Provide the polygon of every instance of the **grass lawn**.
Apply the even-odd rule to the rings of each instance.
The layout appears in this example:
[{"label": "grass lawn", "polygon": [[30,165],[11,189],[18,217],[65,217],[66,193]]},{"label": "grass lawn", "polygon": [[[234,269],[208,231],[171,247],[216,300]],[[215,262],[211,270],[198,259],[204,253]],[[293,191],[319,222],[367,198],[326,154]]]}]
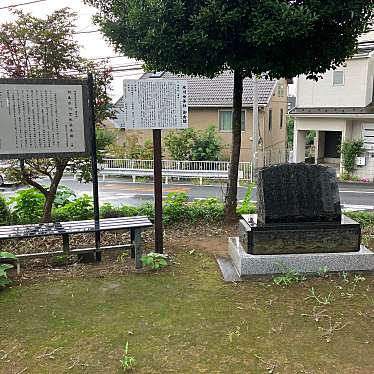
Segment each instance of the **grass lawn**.
[{"label": "grass lawn", "polygon": [[[309,277],[306,281],[286,287],[275,286],[270,278],[254,279],[238,284],[224,284],[213,257],[199,250],[191,254],[185,250],[176,252],[173,265],[163,272],[134,273],[96,277],[92,275],[82,279],[45,280],[8,289],[0,293],[1,326],[0,333],[0,373],[120,373],[124,344],[129,341],[129,353],[136,358],[136,366],[133,372],[142,373],[351,373],[374,373],[374,275],[335,275],[327,277]],[[309,298],[312,286],[318,298]]]}]

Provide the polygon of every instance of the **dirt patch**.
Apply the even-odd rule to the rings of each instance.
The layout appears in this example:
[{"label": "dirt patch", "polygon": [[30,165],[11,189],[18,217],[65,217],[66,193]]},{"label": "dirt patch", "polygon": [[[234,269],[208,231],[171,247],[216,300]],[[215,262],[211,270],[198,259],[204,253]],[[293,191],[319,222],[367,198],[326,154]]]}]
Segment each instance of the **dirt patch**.
[{"label": "dirt patch", "polygon": [[[10,272],[13,280],[19,284],[32,283],[44,280],[50,280],[71,279],[89,277],[96,277],[101,278],[110,274],[121,275],[132,273],[142,273],[143,271],[134,269],[134,260],[125,255],[121,250],[104,252],[101,263],[79,263],[75,255],[67,257],[59,256],[29,260],[23,263],[21,275],[17,276],[15,271]],[[223,256],[227,253],[227,238],[236,234],[237,225],[227,226],[219,224],[200,224],[196,225],[184,224],[180,224],[165,228],[165,251],[170,257],[172,262],[176,254],[181,252],[198,251],[205,252],[212,256],[218,255]],[[21,240],[8,240],[0,244],[0,250],[7,251],[17,254],[34,253],[62,250],[62,240],[58,237],[46,237]],[[102,234],[102,246],[108,246],[129,243],[129,232],[122,232],[106,233]],[[71,236],[71,248],[94,247],[94,234],[78,234]],[[154,237],[153,230],[147,230],[142,234],[145,244],[145,251],[152,251],[154,247]]]}]

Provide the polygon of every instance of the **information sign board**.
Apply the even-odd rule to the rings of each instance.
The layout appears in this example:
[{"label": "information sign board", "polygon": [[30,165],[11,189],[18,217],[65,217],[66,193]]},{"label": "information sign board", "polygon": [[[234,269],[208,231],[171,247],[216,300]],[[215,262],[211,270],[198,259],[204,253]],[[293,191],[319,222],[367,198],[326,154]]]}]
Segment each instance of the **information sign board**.
[{"label": "information sign board", "polygon": [[90,154],[91,145],[90,140],[91,129],[89,119],[90,115],[87,82],[80,80],[45,80],[13,79],[0,79],[0,158],[5,159],[17,158],[24,159],[36,157],[69,157]]},{"label": "information sign board", "polygon": [[186,80],[147,79],[142,79],[138,80],[124,80],[124,125],[125,129],[182,129],[188,127],[188,86]]}]

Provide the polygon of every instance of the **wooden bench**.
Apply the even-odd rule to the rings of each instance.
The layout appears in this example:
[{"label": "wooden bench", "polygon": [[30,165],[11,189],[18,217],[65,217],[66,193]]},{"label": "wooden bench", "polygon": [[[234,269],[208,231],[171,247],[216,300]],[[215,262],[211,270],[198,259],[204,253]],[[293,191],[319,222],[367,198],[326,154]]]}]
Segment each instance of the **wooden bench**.
[{"label": "wooden bench", "polygon": [[95,227],[95,220],[90,220],[63,222],[59,223],[5,226],[0,226],[0,240],[19,239],[38,237],[55,236],[62,236],[63,249],[59,251],[44,252],[18,255],[18,260],[26,259],[62,255],[93,253],[96,249],[95,248],[73,249],[70,248],[70,235],[75,234],[89,233],[111,231],[117,231],[126,230],[130,231],[130,244],[105,247],[101,247],[100,250],[126,249],[130,249],[131,258],[135,258],[136,268],[142,268],[141,259],[143,247],[143,241],[140,233],[146,229],[152,227],[152,224],[148,217],[140,216],[128,217],[101,219],[99,227]]}]

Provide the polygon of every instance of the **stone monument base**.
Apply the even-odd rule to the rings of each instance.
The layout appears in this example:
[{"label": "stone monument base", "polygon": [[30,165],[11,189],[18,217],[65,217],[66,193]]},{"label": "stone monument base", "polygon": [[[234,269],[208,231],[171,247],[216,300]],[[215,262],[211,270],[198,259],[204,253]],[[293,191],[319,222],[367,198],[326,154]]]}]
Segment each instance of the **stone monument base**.
[{"label": "stone monument base", "polygon": [[285,268],[292,269],[301,273],[318,273],[321,269],[326,267],[329,272],[350,271],[374,271],[374,253],[362,246],[359,252],[328,253],[298,254],[260,255],[247,254],[240,242],[239,237],[229,238],[228,249],[233,265],[238,273],[240,277],[255,275],[266,275],[282,273]]},{"label": "stone monument base", "polygon": [[346,216],[342,215],[340,222],[318,222],[284,223],[260,224],[257,221],[257,215],[252,214],[250,215],[243,215],[239,225],[239,231],[240,241],[247,253],[256,255],[297,254],[328,253],[353,252],[360,251],[361,233],[360,224]]}]

